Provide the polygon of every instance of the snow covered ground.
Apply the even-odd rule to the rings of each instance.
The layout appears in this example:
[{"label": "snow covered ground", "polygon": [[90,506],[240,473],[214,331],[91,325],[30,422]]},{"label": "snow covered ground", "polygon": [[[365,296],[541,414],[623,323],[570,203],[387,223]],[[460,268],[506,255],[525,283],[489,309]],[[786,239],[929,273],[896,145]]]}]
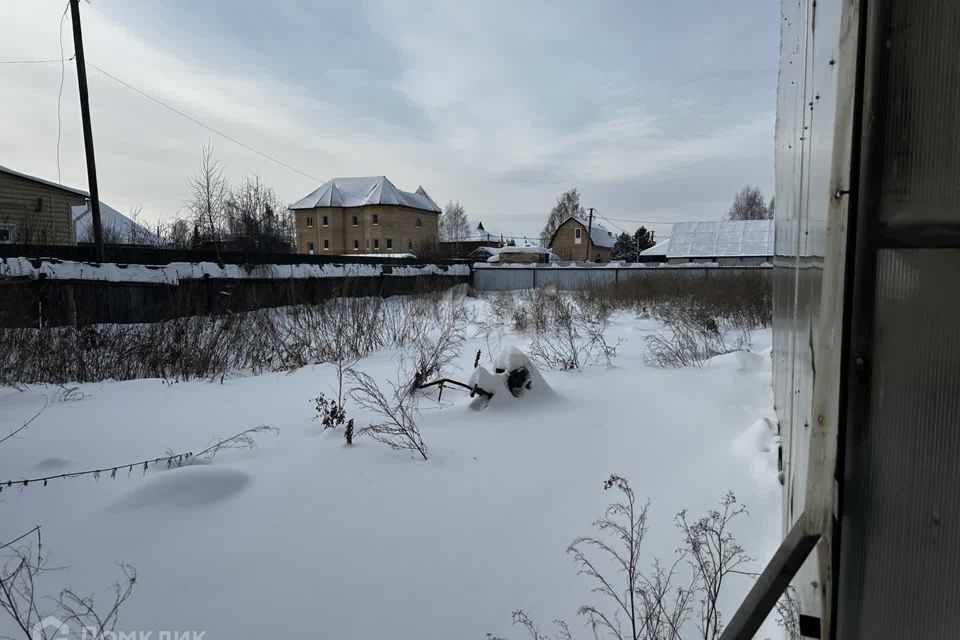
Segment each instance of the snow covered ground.
[{"label": "snow covered ground", "polygon": [[[41,524],[48,566],[63,568],[41,575],[39,592],[54,596],[63,585],[108,599],[107,588],[122,575],[116,562],[129,562],[140,574],[134,592],[121,611],[118,630],[205,630],[207,640],[247,638],[418,639],[484,638],[487,632],[521,638],[522,630],[510,626],[511,611],[522,608],[547,628],[554,618],[566,618],[578,638],[588,634],[574,613],[581,603],[599,602],[564,551],[574,537],[592,532],[591,524],[614,497],[601,489],[611,472],[627,477],[639,497],[652,500],[644,560],[671,558],[681,541],[672,516],[683,507],[700,516],[731,489],[751,513],[736,523],[736,536],[761,569],[780,541],[779,487],[776,476],[776,443],[766,419],[773,419],[768,330],[753,333],[753,351],[719,356],[702,369],[657,369],[645,366],[643,336],[658,327],[653,321],[622,314],[612,332],[623,339],[614,366],[571,372],[543,371],[558,397],[546,402],[493,404],[485,411],[470,410],[468,394],[448,389],[441,404],[424,401],[421,429],[431,455],[428,461],[361,438],[349,449],[338,432],[325,431],[314,418],[313,397],[333,390],[335,377],[332,365],[227,380],[222,383],[145,380],[80,385],[84,399],[52,403],[28,430],[0,445],[0,481],[123,463],[178,451],[203,449],[210,441],[264,423],[281,431],[261,436],[256,450],[222,452],[213,464],[100,477],[52,481],[48,486],[7,489],[0,494],[0,542]],[[0,436],[32,416],[58,387],[31,387],[24,391],[0,390]],[[359,368],[381,379],[394,374],[396,353],[382,351],[362,360]],[[727,619],[750,586],[748,577],[731,584],[724,600]],[[467,379],[482,338],[468,339],[456,377]],[[524,349],[526,338],[508,333],[503,340]],[[0,615],[0,635],[14,632]],[[360,427],[370,419],[352,408]],[[762,636],[776,637],[775,626],[768,624]]]}]

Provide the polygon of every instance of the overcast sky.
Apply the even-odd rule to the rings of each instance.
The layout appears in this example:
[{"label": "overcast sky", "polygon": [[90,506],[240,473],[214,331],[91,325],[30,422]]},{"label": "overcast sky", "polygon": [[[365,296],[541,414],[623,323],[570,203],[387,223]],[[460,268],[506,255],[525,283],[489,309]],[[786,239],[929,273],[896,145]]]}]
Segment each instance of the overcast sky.
[{"label": "overcast sky", "polygon": [[[221,131],[316,178],[304,177],[206,131],[92,69],[88,70],[101,199],[122,212],[141,206],[146,220],[171,219],[184,205],[186,186],[204,143],[212,141],[232,182],[257,172],[287,202],[295,201],[332,176],[385,175],[406,191],[422,185],[438,203],[459,198],[471,219],[502,233],[536,235],[560,192],[578,186],[584,203],[607,217],[646,221],[719,219],[740,185],[758,184],[769,197],[773,181],[773,137],[779,30],[778,3],[772,0],[545,1],[422,2],[406,0],[320,2],[312,0],[93,0],[81,3],[87,61]],[[0,64],[0,165],[57,181],[58,94],[62,67],[56,64]],[[0,60],[60,59],[59,29],[64,0],[0,0]],[[61,101],[60,169],[64,185],[86,188],[75,68],[67,62]],[[69,14],[62,25],[65,56],[74,53]],[[662,236],[670,227],[655,225]]]}]

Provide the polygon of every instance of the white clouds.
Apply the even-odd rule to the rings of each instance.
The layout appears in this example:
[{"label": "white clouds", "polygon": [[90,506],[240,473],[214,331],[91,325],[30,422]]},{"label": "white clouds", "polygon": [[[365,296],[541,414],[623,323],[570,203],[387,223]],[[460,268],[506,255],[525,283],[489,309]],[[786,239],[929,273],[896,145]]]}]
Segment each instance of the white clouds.
[{"label": "white clouds", "polygon": [[[282,41],[271,55],[252,66],[244,44],[252,34],[231,33],[198,40],[203,25],[193,25],[180,37],[149,31],[149,21],[127,11],[122,21],[108,1],[82,6],[88,60],[210,125],[322,179],[336,175],[386,174],[404,189],[423,184],[437,200],[460,198],[474,215],[510,227],[510,215],[548,210],[560,189],[577,184],[588,200],[602,202],[612,211],[663,208],[676,203],[641,202],[629,186],[689,172],[689,181],[706,183],[704,167],[732,164],[762,175],[731,176],[724,198],[744,182],[766,183],[772,173],[772,117],[766,105],[707,128],[679,100],[673,105],[625,71],[625,62],[586,58],[577,11],[557,5],[477,4],[385,2],[369,7],[368,25],[395,53],[396,76],[364,78],[364,84],[381,83],[384,117],[375,116],[347,92],[328,92],[318,78],[298,74],[283,57]],[[148,215],[172,214],[184,199],[185,184],[204,141],[213,139],[232,180],[257,171],[286,199],[293,201],[317,185],[227,142],[90,70],[92,104],[103,199],[121,209],[140,203]],[[56,101],[60,65],[0,66],[5,99],[0,105],[0,118],[9,128],[0,141],[0,163],[55,179]],[[14,27],[0,45],[0,59],[49,58],[58,55],[57,29],[62,3],[5,3],[1,20]],[[75,79],[71,63],[64,88],[62,152],[65,183],[85,184]],[[403,100],[427,125],[426,131],[389,114],[389,105]],[[303,24],[303,32],[285,37],[310,38],[310,24]],[[72,53],[68,19],[65,28],[65,50]],[[619,200],[617,194],[631,192],[631,200]],[[510,230],[535,234],[536,227]]]}]

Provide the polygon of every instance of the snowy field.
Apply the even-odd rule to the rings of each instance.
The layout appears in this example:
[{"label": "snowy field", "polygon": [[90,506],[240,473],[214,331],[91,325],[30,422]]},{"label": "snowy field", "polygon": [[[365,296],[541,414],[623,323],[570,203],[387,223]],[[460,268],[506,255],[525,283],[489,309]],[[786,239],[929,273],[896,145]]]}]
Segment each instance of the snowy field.
[{"label": "snowy field", "polygon": [[[335,388],[333,365],[206,382],[169,383],[154,379],[79,385],[83,399],[52,402],[28,429],[0,446],[0,481],[116,465],[174,452],[202,450],[210,441],[263,423],[280,431],[261,435],[256,449],[223,451],[212,464],[90,478],[59,480],[0,493],[0,543],[40,524],[49,571],[38,578],[38,593],[53,596],[64,586],[109,601],[108,588],[122,576],[117,562],[131,563],[139,575],[132,596],[121,609],[118,630],[203,630],[207,640],[248,638],[417,639],[484,638],[486,634],[525,638],[523,630],[511,625],[511,611],[523,608],[546,629],[554,619],[565,618],[577,638],[590,635],[576,615],[579,604],[601,602],[565,552],[574,537],[592,533],[591,524],[614,497],[601,484],[612,472],[627,478],[639,497],[651,503],[643,563],[672,559],[682,540],[672,518],[681,508],[701,516],[731,489],[750,514],[736,521],[734,532],[760,571],[779,543],[781,522],[775,439],[766,420],[773,420],[768,330],[753,331],[751,351],[718,356],[701,368],[661,369],[646,365],[644,336],[657,329],[655,321],[620,312],[611,327],[612,338],[623,338],[612,367],[592,366],[569,372],[542,370],[557,396],[549,401],[497,403],[482,411],[470,410],[468,393],[448,388],[440,405],[433,394],[421,402],[421,431],[430,453],[429,461],[360,437],[348,448],[340,431],[324,430],[315,417],[313,398]],[[34,414],[59,388],[34,386],[22,391],[0,389],[0,438]],[[451,376],[467,380],[478,348],[489,367],[486,339],[469,336]],[[381,351],[364,358],[357,367],[382,380],[395,374],[396,351]],[[723,599],[727,620],[750,586],[750,578],[736,576]],[[530,339],[506,329],[502,342],[524,349]],[[0,634],[17,635],[7,618],[0,617]],[[359,428],[371,417],[351,407]],[[775,625],[768,623],[760,637],[778,637]]]}]

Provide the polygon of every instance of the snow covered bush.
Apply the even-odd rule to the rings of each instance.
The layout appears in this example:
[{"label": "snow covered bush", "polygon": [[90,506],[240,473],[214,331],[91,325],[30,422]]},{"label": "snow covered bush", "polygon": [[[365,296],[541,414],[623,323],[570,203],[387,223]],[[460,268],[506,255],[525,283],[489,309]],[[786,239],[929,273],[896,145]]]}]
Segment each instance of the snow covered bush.
[{"label": "snow covered bush", "polygon": [[[609,506],[594,524],[597,535],[576,538],[567,549],[581,573],[594,582],[592,593],[600,595],[604,604],[584,604],[576,612],[584,618],[593,638],[605,637],[620,640],[682,640],[686,638],[717,640],[723,628],[718,605],[723,585],[736,575],[748,575],[740,568],[751,560],[730,531],[731,523],[747,511],[730,492],[720,501],[720,507],[693,521],[681,510],[674,522],[683,535],[683,543],[673,561],[665,563],[655,559],[648,570],[641,569],[641,546],[648,529],[649,500],[640,504],[626,479],[612,474],[604,483],[604,490],[618,490],[621,498]],[[556,637],[545,634],[525,611],[513,612],[513,623],[522,627],[532,640],[572,640],[573,635],[565,621],[556,619]],[[488,633],[488,640],[505,640]]]}]

